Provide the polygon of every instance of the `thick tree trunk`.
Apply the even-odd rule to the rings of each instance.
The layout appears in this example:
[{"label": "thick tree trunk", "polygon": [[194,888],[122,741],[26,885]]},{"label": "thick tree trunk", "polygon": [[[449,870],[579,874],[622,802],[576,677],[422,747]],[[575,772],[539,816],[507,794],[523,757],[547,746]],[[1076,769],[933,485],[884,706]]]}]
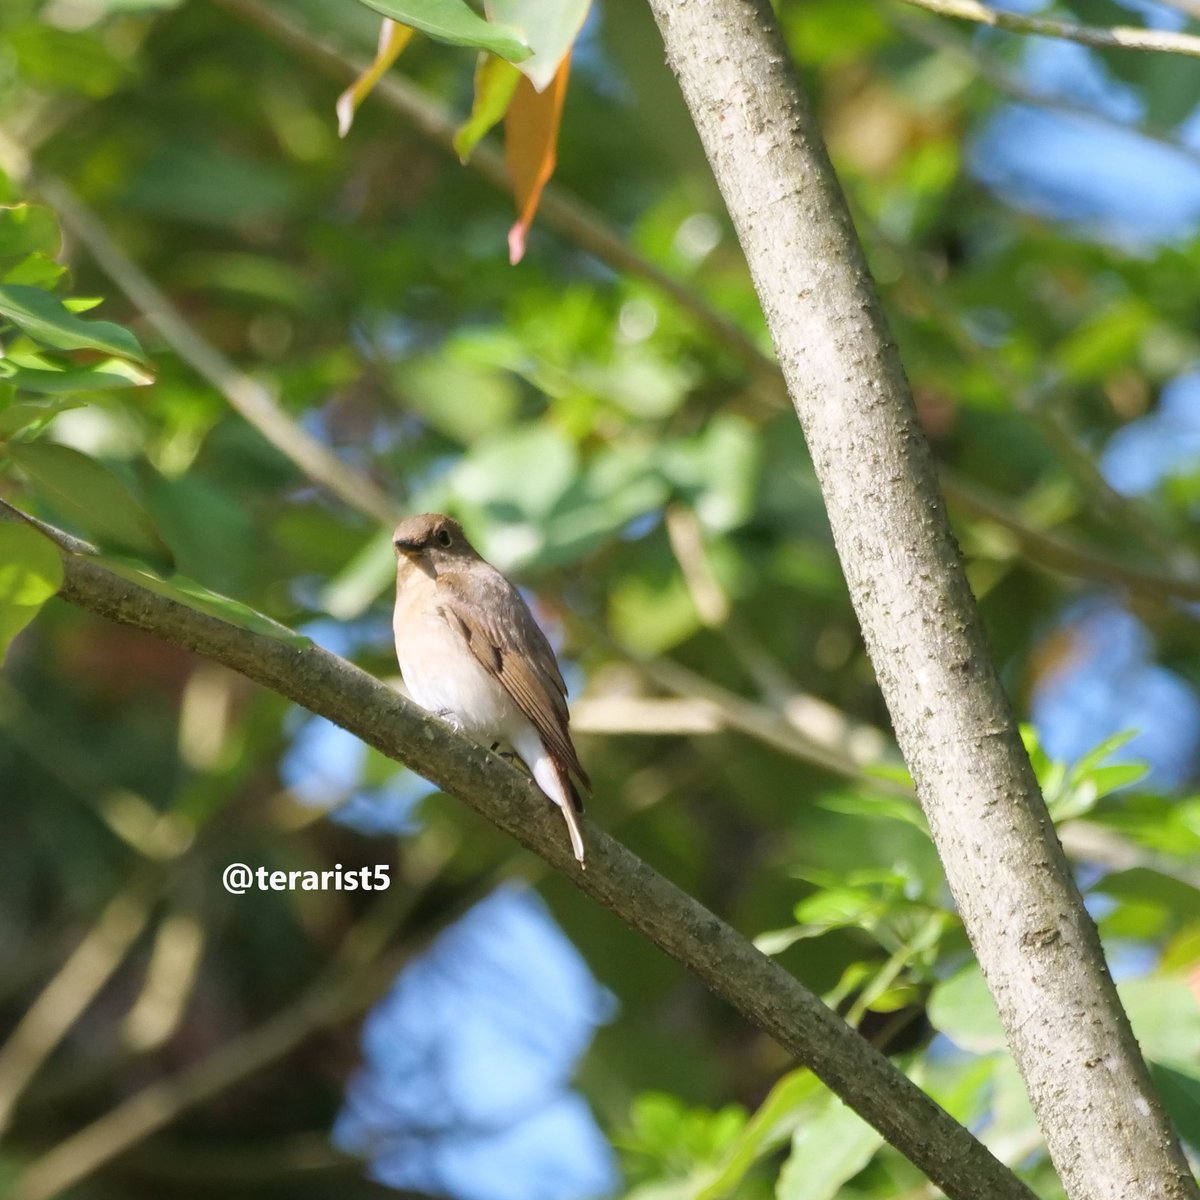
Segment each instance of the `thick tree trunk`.
[{"label": "thick tree trunk", "polygon": [[1143,1200],[1200,1196],[1155,1092],[1104,963],[1099,940],[1070,874],[990,658],[936,483],[933,462],[840,189],[767,0],[650,0],[668,53],[742,243],[824,494],[848,586],[903,751],[910,766],[954,895],[991,990],[1057,1168],[1072,1200]]}]

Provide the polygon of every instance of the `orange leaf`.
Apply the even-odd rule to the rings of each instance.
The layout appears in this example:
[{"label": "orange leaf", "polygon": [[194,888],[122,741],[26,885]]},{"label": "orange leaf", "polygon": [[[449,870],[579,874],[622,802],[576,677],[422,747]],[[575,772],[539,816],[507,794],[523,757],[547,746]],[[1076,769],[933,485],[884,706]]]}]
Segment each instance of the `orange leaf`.
[{"label": "orange leaf", "polygon": [[527,235],[544,187],[553,173],[556,161],[556,147],[569,72],[570,54],[563,58],[549,86],[539,94],[528,79],[522,75],[505,116],[505,151],[507,164],[519,215],[508,235],[510,262],[515,266],[524,256]]},{"label": "orange leaf", "polygon": [[347,88],[339,97],[336,104],[339,137],[345,137],[349,131],[357,108],[395,61],[411,39],[414,30],[391,19],[383,19],[377,53],[372,65]]}]

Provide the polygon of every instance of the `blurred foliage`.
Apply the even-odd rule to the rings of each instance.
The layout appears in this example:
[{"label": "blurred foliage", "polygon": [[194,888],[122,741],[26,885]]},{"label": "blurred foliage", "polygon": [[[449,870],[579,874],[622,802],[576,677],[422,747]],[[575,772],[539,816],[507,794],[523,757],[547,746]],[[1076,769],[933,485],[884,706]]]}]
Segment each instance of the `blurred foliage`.
[{"label": "blurred foliage", "polygon": [[[503,250],[513,204],[373,96],[339,142],[333,104],[356,68],[334,78],[252,20],[245,0],[5,0],[0,28],[0,498],[97,543],[114,567],[231,620],[311,638],[391,678],[387,531],[321,491],[186,364],[38,197],[37,176],[64,180],[206,340],[277,394],[287,414],[410,510],[451,509],[490,559],[520,579],[565,659],[582,756],[597,785],[591,816],[773,953],[1049,1197],[1060,1194],[915,803],[906,795],[797,422],[761,373],[641,274],[605,263],[539,219],[516,271]],[[0,524],[0,641],[14,640],[0,682],[0,929],[0,1029],[11,1032],[116,898],[130,916],[73,987],[85,1007],[21,1090],[0,1163],[2,1180],[148,1085],[171,1089],[214,1056],[276,1021],[295,1034],[75,1188],[78,1197],[387,1195],[328,1140],[360,1056],[357,1019],[436,935],[512,874],[530,878],[619,1011],[597,1034],[577,1076],[638,1200],[882,1198],[916,1193],[921,1177],[807,1074],[638,939],[532,863],[453,800],[330,736],[283,701],[181,651],[52,601],[57,567],[32,529]],[[1198,360],[1200,237],[1125,243],[1007,204],[971,170],[975,138],[1005,104],[978,64],[1020,66],[1022,39],[953,29],[957,49],[931,45],[886,5],[784,0],[779,16],[826,133],[939,460],[1035,533],[1065,533],[1113,567],[1110,584],[1080,581],[1048,549],[971,509],[951,507],[997,660],[1021,717],[1039,717],[1029,743],[1164,1097],[1193,1151],[1200,1153],[1200,876],[1195,721],[1179,699],[1200,681],[1194,607],[1123,591],[1123,571],[1194,569],[1197,456],[1152,469],[1136,494],[1097,474],[1106,447],[1158,417],[1155,398]],[[749,278],[643,5],[605,0],[576,43],[555,179],[589,202],[633,249],[768,345]],[[1197,109],[1200,85],[1182,61],[1112,52],[1094,57],[1161,135]],[[389,892],[223,892],[219,875],[230,861],[292,871],[389,865]],[[464,122],[472,105],[474,54],[414,37],[396,68]],[[360,5],[298,0],[277,9],[365,62],[375,53],[379,17]],[[665,706],[664,658],[743,703],[678,733]],[[1137,625],[1137,677],[1079,671],[1113,648],[1080,614],[1099,597]],[[1062,751],[1052,697],[1064,695],[1087,739]],[[1131,22],[1123,5],[1079,0],[1078,20]],[[839,771],[804,753],[800,735],[830,748]],[[1162,766],[1155,728],[1187,752]],[[353,1001],[329,1000],[329,979],[352,985]],[[713,697],[679,684],[693,714]],[[1166,424],[1162,451],[1193,443]]]}]

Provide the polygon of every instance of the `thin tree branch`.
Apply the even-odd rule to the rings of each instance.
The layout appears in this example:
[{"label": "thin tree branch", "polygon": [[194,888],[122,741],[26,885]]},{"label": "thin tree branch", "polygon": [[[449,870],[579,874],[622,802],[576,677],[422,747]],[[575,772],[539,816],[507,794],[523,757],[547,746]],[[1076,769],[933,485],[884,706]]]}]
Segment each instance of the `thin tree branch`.
[{"label": "thin tree branch", "polygon": [[981,51],[976,41],[962,36],[941,21],[909,13],[897,3],[885,5],[890,20],[905,34],[971,68],[977,75],[1014,100],[1068,116],[1088,120],[1114,130],[1138,135],[1196,163],[1200,163],[1200,149],[1183,141],[1168,130],[1123,122],[1094,107],[1078,103],[1052,91],[1031,87],[1014,71],[996,58]]},{"label": "thin tree branch", "polygon": [[843,196],[768,0],[650,0],[665,47],[740,239],[812,458],[852,602],[962,920],[984,973],[1051,1154],[1071,1200],[1200,1200],[1200,1194],[1153,1085],[1106,967],[1098,936],[1057,838],[990,655],[938,486],[935,464]]},{"label": "thin tree branch", "polygon": [[1087,46],[1104,49],[1117,48],[1200,57],[1200,37],[1184,33],[1125,26],[1099,27],[1075,24],[990,8],[973,0],[904,0],[904,2],[941,15],[1019,33],[1039,35],[1073,41]]},{"label": "thin tree branch", "polygon": [[[594,825],[588,825],[589,869],[580,872],[561,833],[561,824],[534,785],[507,762],[470,742],[349,663],[317,647],[303,648],[234,626],[145,589],[108,571],[90,555],[67,552],[63,556],[66,577],[60,595],[79,607],[145,631],[225,665],[349,730],[368,744],[462,798],[472,808],[569,877],[584,892],[689,969],[710,988],[799,1059],[952,1197],[973,1200],[982,1194],[998,1200],[1031,1200],[1032,1193],[972,1136],[786,971],[756,950],[749,941]],[[60,1169],[16,1194],[20,1200],[45,1200],[68,1183]],[[150,1100],[138,1101],[128,1119],[136,1130],[145,1127],[159,1098],[151,1092]],[[0,515],[20,519],[17,511],[0,503]],[[88,1151],[91,1162],[101,1148],[98,1140]],[[60,545],[79,546],[77,539],[56,539]]]},{"label": "thin tree branch", "polygon": [[1065,535],[1037,529],[986,490],[944,469],[940,475],[944,491],[952,507],[1000,526],[1012,533],[1019,548],[1030,561],[1056,573],[1123,588],[1132,594],[1158,602],[1185,601],[1191,603],[1200,603],[1200,580],[1189,580],[1178,575],[1139,569],[1109,556],[1097,552]]},{"label": "thin tree branch", "polygon": [[67,229],[85,245],[93,258],[174,351],[221,394],[235,410],[311,480],[353,508],[384,524],[394,523],[400,510],[382,489],[348,465],[319,440],[308,433],[281,409],[270,390],[244,373],[192,328],[161,289],[130,259],[101,222],[61,179],[33,175],[29,183],[58,213]]},{"label": "thin tree branch", "polygon": [[0,1051],[0,1132],[5,1128],[24,1089],[74,1023],[116,971],[148,923],[164,881],[162,869],[147,866],[107,904],[98,919],[25,1013]]},{"label": "thin tree branch", "polygon": [[413,909],[422,890],[397,890],[371,909],[347,934],[336,957],[299,998],[259,1025],[226,1044],[173,1077],[145,1087],[57,1145],[29,1165],[12,1186],[9,1200],[48,1200],[94,1174],[101,1167],[193,1108],[290,1053],[317,1031],[335,1025],[369,1007],[384,993],[413,951],[408,945],[384,954],[403,918]]}]

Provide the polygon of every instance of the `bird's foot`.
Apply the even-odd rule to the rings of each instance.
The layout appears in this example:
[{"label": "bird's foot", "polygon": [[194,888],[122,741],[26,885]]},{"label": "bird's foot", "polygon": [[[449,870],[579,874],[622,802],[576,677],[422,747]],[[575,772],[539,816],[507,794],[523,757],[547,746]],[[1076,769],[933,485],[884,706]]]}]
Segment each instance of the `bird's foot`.
[{"label": "bird's foot", "polygon": [[508,762],[521,768],[525,768],[525,764],[514,751],[499,748],[504,744],[500,741],[496,741],[491,744],[490,748],[491,752],[496,753],[502,758]]},{"label": "bird's foot", "polygon": [[456,713],[449,709],[444,708],[436,711],[434,715],[449,724],[454,731],[461,734],[464,730],[462,721]]}]

